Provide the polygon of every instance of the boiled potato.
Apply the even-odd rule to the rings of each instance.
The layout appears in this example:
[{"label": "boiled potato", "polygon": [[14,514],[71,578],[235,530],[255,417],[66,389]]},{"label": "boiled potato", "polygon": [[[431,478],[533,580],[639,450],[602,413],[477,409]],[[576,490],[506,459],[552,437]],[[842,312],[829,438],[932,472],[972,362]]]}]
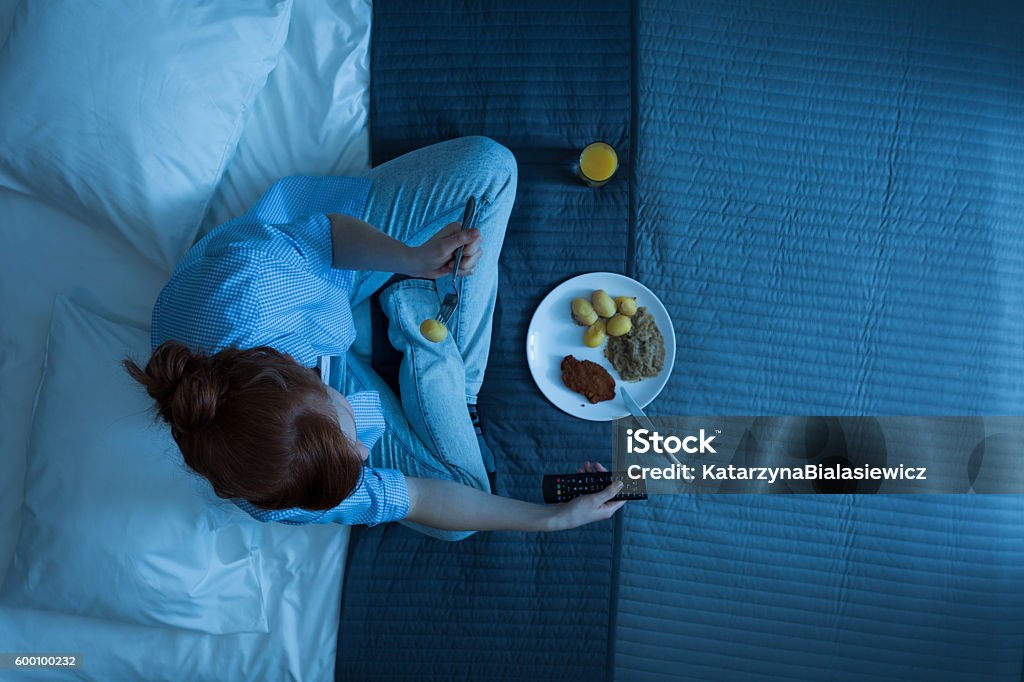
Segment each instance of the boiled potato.
[{"label": "boiled potato", "polygon": [[448,335],[448,330],[440,321],[432,318],[423,321],[420,326],[420,331],[423,336],[434,343],[442,342]]},{"label": "boiled potato", "polygon": [[578,325],[585,326],[589,326],[593,324],[597,321],[598,317],[590,301],[583,298],[574,298],[572,302],[572,312],[574,320]]},{"label": "boiled potato", "polygon": [[627,334],[631,329],[632,324],[629,317],[621,314],[617,314],[607,321],[606,327],[606,331],[609,336],[617,337]]},{"label": "boiled potato", "polygon": [[599,319],[585,330],[583,337],[584,344],[589,347],[594,348],[599,346],[606,340],[606,320]]},{"label": "boiled potato", "polygon": [[621,296],[615,299],[617,309],[619,314],[627,316],[631,316],[635,314],[637,310],[637,297]]},{"label": "boiled potato", "polygon": [[595,290],[591,296],[591,300],[593,308],[598,315],[605,318],[611,318],[616,312],[615,304],[611,297],[603,290]]}]

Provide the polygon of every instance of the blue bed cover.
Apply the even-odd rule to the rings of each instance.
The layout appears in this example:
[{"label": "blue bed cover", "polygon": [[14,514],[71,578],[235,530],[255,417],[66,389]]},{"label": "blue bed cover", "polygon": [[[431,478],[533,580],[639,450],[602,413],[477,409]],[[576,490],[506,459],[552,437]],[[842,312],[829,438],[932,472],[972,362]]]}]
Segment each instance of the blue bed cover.
[{"label": "blue bed cover", "polygon": [[[503,494],[539,501],[541,477],[609,451],[610,427],[569,418],[547,403],[529,378],[522,343],[532,309],[552,286],[578,272],[621,271],[652,287],[674,316],[679,348],[672,380],[650,411],[662,414],[1021,414],[1024,409],[1024,9],[1020,3],[723,1],[594,0],[442,3],[390,0],[375,6],[371,114],[374,164],[435,141],[468,134],[486,134],[514,150],[521,180],[504,250],[492,356],[480,408]],[[357,529],[352,535],[339,634],[337,679],[731,680],[848,679],[1019,680],[1024,650],[1024,501],[1020,496],[720,496],[666,496],[628,505],[615,521],[557,534],[483,533],[457,545],[433,541],[399,526]],[[600,191],[587,190],[570,175],[577,150],[597,138],[614,145],[623,164],[618,176]]]}]

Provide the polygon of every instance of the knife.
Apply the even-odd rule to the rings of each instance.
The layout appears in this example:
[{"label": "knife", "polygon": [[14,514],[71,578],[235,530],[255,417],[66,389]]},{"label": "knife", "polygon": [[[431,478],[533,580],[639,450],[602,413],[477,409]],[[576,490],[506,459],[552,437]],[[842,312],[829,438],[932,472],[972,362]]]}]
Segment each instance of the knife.
[{"label": "knife", "polygon": [[[620,385],[618,388],[620,394],[628,410],[637,421],[646,429],[651,432],[656,432],[657,430],[651,421],[643,411],[639,405],[624,387]],[[679,459],[672,453],[665,452],[666,456],[675,464],[682,465]]]}]

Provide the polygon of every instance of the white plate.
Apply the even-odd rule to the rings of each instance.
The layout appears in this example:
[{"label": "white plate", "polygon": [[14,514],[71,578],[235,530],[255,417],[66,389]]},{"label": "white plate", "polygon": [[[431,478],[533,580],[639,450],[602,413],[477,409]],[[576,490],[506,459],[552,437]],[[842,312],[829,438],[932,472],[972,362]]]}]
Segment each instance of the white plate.
[{"label": "white plate", "polygon": [[[540,303],[531,320],[527,335],[526,351],[529,368],[539,389],[555,406],[573,416],[592,421],[609,421],[629,414],[618,390],[623,385],[640,406],[644,407],[654,400],[666,384],[674,365],[676,343],[673,324],[663,304],[646,286],[624,275],[606,272],[595,272],[577,276],[555,287]],[[638,305],[645,308],[652,315],[664,338],[665,364],[658,376],[635,382],[623,381],[603,353],[606,343],[598,348],[587,348],[582,341],[584,328],[573,322],[570,303],[577,297],[589,299],[592,291],[603,288],[613,299],[619,296],[636,296]],[[567,355],[597,363],[606,368],[616,381],[616,398],[592,405],[584,396],[565,387],[561,379],[560,361]]]}]

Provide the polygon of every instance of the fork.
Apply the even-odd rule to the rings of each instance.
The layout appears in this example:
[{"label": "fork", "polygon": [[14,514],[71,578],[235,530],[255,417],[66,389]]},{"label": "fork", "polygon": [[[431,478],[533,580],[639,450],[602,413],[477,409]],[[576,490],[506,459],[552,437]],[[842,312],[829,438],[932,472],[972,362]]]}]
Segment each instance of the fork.
[{"label": "fork", "polygon": [[[455,256],[450,291],[445,295],[435,319],[447,327],[459,303],[459,295],[457,284],[459,277],[459,270],[463,253],[464,245],[458,248]],[[461,222],[461,230],[464,231],[472,227],[476,217],[476,201],[472,195],[467,202]]]}]

